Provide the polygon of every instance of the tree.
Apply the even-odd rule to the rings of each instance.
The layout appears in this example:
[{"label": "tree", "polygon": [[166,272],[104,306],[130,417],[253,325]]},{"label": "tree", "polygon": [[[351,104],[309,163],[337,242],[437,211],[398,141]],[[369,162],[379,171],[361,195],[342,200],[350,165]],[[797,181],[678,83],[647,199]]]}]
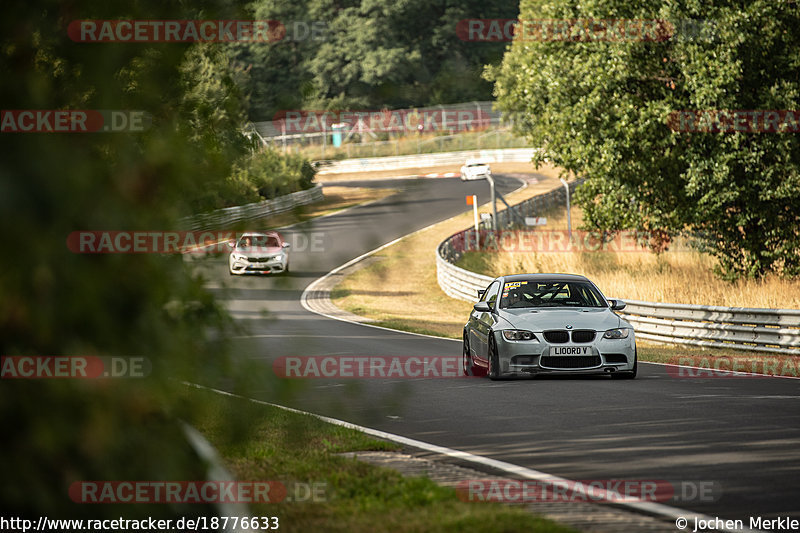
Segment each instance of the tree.
[{"label": "tree", "polygon": [[[552,3],[542,0],[522,1],[521,20],[573,20],[572,40],[516,39],[500,67],[488,69],[500,108],[513,117],[515,129],[542,150],[536,161],[547,158],[566,169],[589,179],[576,196],[585,211],[586,224],[601,230],[637,229],[657,232],[662,238],[688,233],[719,260],[719,273],[729,278],[743,275],[759,277],[774,271],[791,277],[800,274],[800,152],[796,133],[677,131],[670,128],[671,113],[684,110],[796,110],[800,101],[800,34],[796,4],[758,0],[751,2],[646,1],[602,0]],[[666,21],[657,40],[585,38],[580,22],[590,19],[637,19]]]},{"label": "tree", "polygon": [[[151,362],[151,375],[139,380],[4,380],[0,392],[0,409],[6,428],[0,449],[6,459],[0,497],[8,514],[25,517],[92,518],[159,516],[177,511],[169,506],[97,506],[71,504],[68,491],[73,481],[111,479],[204,479],[204,465],[188,447],[175,418],[193,419],[204,407],[180,398],[181,380],[212,382],[218,376],[231,375],[225,343],[213,340],[232,330],[230,319],[179,255],[132,254],[84,255],[72,253],[65,244],[70,232],[85,230],[176,231],[178,217],[191,213],[194,198],[227,177],[236,161],[249,153],[241,133],[242,101],[214,49],[186,44],[76,43],[68,39],[68,23],[79,18],[124,18],[149,20],[238,17],[222,3],[202,2],[189,9],[146,0],[128,5],[122,14],[116,5],[92,1],[66,5],[60,2],[10,2],[0,38],[0,65],[6,81],[0,88],[3,109],[64,110],[143,110],[153,118],[146,132],[92,133],[0,133],[0,228],[10,248],[2,257],[0,287],[0,356],[142,356]],[[183,510],[189,515],[207,511],[197,507]]]},{"label": "tree", "polygon": [[500,61],[504,43],[463,41],[456,35],[458,21],[469,18],[515,18],[517,11],[516,6],[499,0],[457,2],[450,0],[358,0],[347,2],[331,2],[327,0],[307,0],[300,2],[285,0],[259,0],[253,4],[254,19],[282,21],[287,31],[285,37],[277,42],[248,44],[238,47],[237,58],[250,71],[251,119],[268,121],[280,110],[309,108],[316,109],[372,109],[395,108],[486,100],[491,96],[491,85],[480,77],[483,65]]}]

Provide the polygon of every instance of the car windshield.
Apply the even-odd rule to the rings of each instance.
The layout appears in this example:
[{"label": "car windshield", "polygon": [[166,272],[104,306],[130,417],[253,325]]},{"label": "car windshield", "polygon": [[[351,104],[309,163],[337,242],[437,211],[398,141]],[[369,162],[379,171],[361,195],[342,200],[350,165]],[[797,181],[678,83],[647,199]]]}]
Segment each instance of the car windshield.
[{"label": "car windshield", "polygon": [[506,309],[521,308],[568,307],[607,307],[604,299],[594,286],[587,282],[573,281],[515,281],[511,282],[505,282],[499,306]]},{"label": "car windshield", "polygon": [[469,164],[468,166],[469,168],[480,167],[485,167],[486,165],[487,164],[479,163],[475,163],[473,164]]},{"label": "car windshield", "polygon": [[259,247],[259,248],[280,247],[280,243],[276,237],[264,235],[253,235],[251,236],[245,236],[241,238],[237,246],[240,248]]}]

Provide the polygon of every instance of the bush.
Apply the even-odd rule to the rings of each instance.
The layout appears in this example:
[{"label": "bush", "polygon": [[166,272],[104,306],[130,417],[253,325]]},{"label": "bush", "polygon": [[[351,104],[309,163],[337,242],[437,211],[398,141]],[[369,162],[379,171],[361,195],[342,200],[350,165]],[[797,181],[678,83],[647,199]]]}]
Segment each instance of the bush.
[{"label": "bush", "polygon": [[253,201],[270,199],[313,187],[313,181],[316,171],[307,159],[295,154],[283,155],[274,150],[266,150],[251,155],[243,162],[236,166],[231,176],[226,182],[231,185],[230,194],[228,205],[236,205],[241,198],[251,189],[260,197]]}]

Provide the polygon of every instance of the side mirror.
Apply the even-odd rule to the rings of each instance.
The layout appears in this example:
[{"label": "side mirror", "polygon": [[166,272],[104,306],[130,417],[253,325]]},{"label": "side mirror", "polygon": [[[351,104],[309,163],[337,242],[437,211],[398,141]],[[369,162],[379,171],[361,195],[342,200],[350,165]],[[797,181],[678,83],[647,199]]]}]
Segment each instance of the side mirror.
[{"label": "side mirror", "polygon": [[477,302],[473,307],[474,310],[480,312],[491,312],[491,309],[488,303],[484,301],[480,302]]},{"label": "side mirror", "polygon": [[626,308],[626,304],[624,301],[620,300],[615,300],[611,299],[613,300],[609,300],[609,302],[611,310],[622,310]]},{"label": "side mirror", "polygon": [[284,242],[282,245],[283,248],[290,248],[291,246],[291,244],[287,242]]},{"label": "side mirror", "polygon": [[226,243],[229,248],[233,249],[235,245],[233,241],[229,241]]}]

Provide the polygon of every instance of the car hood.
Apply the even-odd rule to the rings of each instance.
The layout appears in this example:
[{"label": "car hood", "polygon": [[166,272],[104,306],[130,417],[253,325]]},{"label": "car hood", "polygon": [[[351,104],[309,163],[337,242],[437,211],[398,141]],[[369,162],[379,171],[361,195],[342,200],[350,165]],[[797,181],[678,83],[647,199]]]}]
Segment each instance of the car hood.
[{"label": "car hood", "polygon": [[590,329],[601,331],[622,327],[630,327],[630,325],[619,317],[608,308],[580,308],[574,309],[552,308],[541,308],[535,309],[524,308],[520,309],[505,309],[501,310],[502,317],[515,328],[533,331],[541,331],[553,329],[565,329],[567,325],[571,325],[573,329]]},{"label": "car hood", "polygon": [[251,255],[262,254],[274,254],[282,251],[283,247],[269,247],[258,246],[254,247],[243,247],[237,248],[233,251],[239,253]]}]

